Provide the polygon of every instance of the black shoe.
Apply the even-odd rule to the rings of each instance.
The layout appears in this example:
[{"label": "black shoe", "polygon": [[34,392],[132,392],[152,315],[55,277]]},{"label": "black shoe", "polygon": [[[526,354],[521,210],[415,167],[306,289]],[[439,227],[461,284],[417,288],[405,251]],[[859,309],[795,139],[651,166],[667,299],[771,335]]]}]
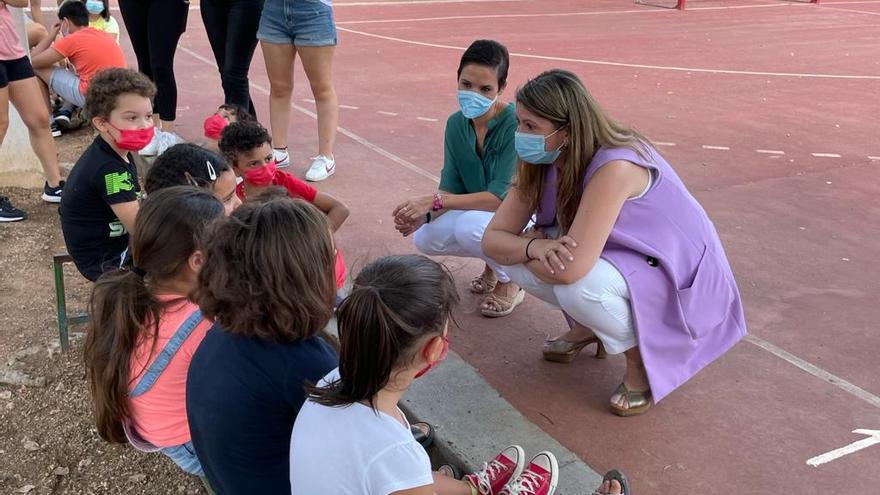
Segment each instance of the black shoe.
[{"label": "black shoe", "polygon": [[52,115],[56,123],[61,127],[66,127],[70,125],[72,115],[71,111],[65,108],[61,108]]},{"label": "black shoe", "polygon": [[56,138],[61,136],[63,134],[62,133],[57,123],[53,121],[53,122],[50,123],[50,129],[52,136]]},{"label": "black shoe", "polygon": [[0,222],[14,222],[23,220],[27,218],[27,214],[23,211],[15,207],[10,203],[8,198],[0,195]]},{"label": "black shoe", "polygon": [[65,181],[60,181],[58,186],[54,187],[50,187],[47,182],[44,183],[44,187],[43,191],[42,198],[45,202],[52,203],[61,203],[61,197],[62,191]]}]

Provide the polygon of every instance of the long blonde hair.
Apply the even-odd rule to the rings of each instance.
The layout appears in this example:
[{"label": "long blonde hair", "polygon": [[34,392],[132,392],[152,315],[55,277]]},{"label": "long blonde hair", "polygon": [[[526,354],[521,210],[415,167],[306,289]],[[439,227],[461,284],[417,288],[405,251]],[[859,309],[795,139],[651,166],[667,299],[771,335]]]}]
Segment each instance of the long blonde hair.
[{"label": "long blonde hair", "polygon": [[[556,204],[557,220],[563,233],[567,232],[576,215],[581,197],[581,186],[587,167],[597,151],[602,147],[628,147],[644,158],[647,154],[648,140],[633,128],[625,126],[611,119],[603,110],[574,73],[559,69],[542,72],[516,91],[516,102],[537,116],[548,120],[558,129],[565,127],[570,136],[562,151],[564,162],[559,169]],[[520,159],[514,185],[528,201],[533,212],[538,209],[543,186],[545,167],[525,163]]]}]

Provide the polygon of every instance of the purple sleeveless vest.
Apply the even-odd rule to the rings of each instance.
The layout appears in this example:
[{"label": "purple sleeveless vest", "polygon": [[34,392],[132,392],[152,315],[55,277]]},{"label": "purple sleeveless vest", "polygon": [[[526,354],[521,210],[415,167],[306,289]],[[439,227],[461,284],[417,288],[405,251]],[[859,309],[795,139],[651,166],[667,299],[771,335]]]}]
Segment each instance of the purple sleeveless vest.
[{"label": "purple sleeveless vest", "polygon": [[[582,189],[599,168],[613,160],[625,160],[651,170],[654,184],[642,198],[625,202],[600,256],[615,266],[625,279],[629,290],[635,331],[655,402],[661,399],[729,349],[746,335],[746,326],[738,289],[718,235],[710,219],[668,163],[651,147],[647,161],[627,148],[600,148],[587,167]],[[555,166],[547,166],[537,220],[538,225],[547,226],[556,224],[557,171]]]}]

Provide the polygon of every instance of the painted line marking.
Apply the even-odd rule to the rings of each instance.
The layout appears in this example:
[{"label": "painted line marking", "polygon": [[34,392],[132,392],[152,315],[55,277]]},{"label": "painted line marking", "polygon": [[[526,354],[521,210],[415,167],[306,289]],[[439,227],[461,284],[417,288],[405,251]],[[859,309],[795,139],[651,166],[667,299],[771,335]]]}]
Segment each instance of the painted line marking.
[{"label": "painted line marking", "polygon": [[711,150],[718,150],[729,151],[730,149],[731,148],[725,146],[705,145],[700,146],[704,149]]},{"label": "painted line marking", "polygon": [[383,115],[392,116],[398,116],[399,114],[394,112],[382,111],[378,111],[376,112]]},{"label": "painted line marking", "polygon": [[868,159],[874,161],[880,160],[880,156],[868,156]]},{"label": "painted line marking", "polygon": [[846,446],[831,451],[812,458],[806,461],[806,464],[815,467],[832,461],[880,443],[880,430],[855,429],[852,433],[863,435],[867,435],[869,437],[854,442]]},{"label": "painted line marking", "polygon": [[672,142],[666,142],[656,141],[651,142],[655,145],[660,146],[665,146],[672,147],[676,146],[676,143]]},{"label": "painted line marking", "polygon": [[[414,164],[392,153],[345,128],[338,126],[337,131],[341,134],[353,140],[378,154],[407,169],[432,181],[439,184],[441,178],[426,171]],[[179,45],[179,49],[196,59],[216,68],[215,62],[206,58],[187,48]],[[318,116],[313,112],[292,102],[290,107],[316,120]],[[270,94],[269,90],[260,84],[251,81],[251,86],[266,95]]]},{"label": "painted line marking", "polygon": [[302,100],[304,101],[315,104],[317,102],[313,99],[306,98]]},{"label": "painted line marking", "polygon": [[438,119],[433,118],[421,117],[417,117],[417,120],[429,122],[438,122]]},{"label": "painted line marking", "polygon": [[758,153],[764,154],[777,155],[784,155],[785,153],[784,151],[778,150],[774,150],[756,149],[755,151]]},{"label": "painted line marking", "polygon": [[[578,63],[607,66],[657,70],[663,70],[683,72],[721,74],[732,75],[771,76],[782,77],[834,79],[859,80],[880,80],[880,75],[855,75],[773,72],[719,69],[696,68],[627,63],[610,61],[538,55],[512,52],[509,56],[534,59],[561,62]],[[417,41],[365,32],[342,27],[338,27],[337,30],[383,40],[428,47],[454,50],[458,52],[465,51],[464,47]]]},{"label": "painted line marking", "polygon": [[361,107],[348,105],[340,104],[339,104],[338,107],[344,109],[357,110]]},{"label": "painted line marking", "polygon": [[[880,398],[851,383],[816,366],[764,340],[752,335],[746,335],[745,340],[758,347],[763,349],[827,383],[832,385],[862,400],[875,407],[880,408]],[[439,177],[392,153],[345,128],[337,127],[338,132],[397,164],[436,183],[441,182]],[[179,46],[181,50],[198,60],[216,68],[216,64],[212,61],[185,47]],[[292,108],[316,120],[317,115],[307,109],[291,103]],[[250,85],[265,95],[269,95],[269,89],[252,81]]]},{"label": "painted line marking", "polygon": [[880,12],[863,11],[863,10],[848,9],[829,7],[819,5],[824,10],[829,10],[841,12],[845,12],[857,14],[864,14],[871,15],[880,16]]},{"label": "painted line marking", "polygon": [[746,341],[784,360],[817,378],[840,389],[877,408],[880,408],[880,397],[873,394],[827,371],[794,355],[775,345],[751,334],[745,337]]},{"label": "painted line marking", "polygon": [[811,155],[815,157],[826,158],[841,158],[841,154],[831,153],[811,153]]}]

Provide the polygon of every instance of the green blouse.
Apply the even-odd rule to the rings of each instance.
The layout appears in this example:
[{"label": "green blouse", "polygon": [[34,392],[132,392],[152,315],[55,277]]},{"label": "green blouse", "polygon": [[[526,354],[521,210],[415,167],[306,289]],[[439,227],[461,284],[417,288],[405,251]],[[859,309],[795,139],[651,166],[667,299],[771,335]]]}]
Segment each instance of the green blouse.
[{"label": "green blouse", "polygon": [[478,155],[476,149],[476,134],[469,120],[459,110],[449,117],[446,124],[444,164],[441,174],[439,190],[453,194],[469,194],[487,191],[504,200],[517,162],[517,156],[514,144],[514,136],[517,124],[515,114],[514,104],[511,103],[488,122],[488,130],[483,143],[482,155]]}]

